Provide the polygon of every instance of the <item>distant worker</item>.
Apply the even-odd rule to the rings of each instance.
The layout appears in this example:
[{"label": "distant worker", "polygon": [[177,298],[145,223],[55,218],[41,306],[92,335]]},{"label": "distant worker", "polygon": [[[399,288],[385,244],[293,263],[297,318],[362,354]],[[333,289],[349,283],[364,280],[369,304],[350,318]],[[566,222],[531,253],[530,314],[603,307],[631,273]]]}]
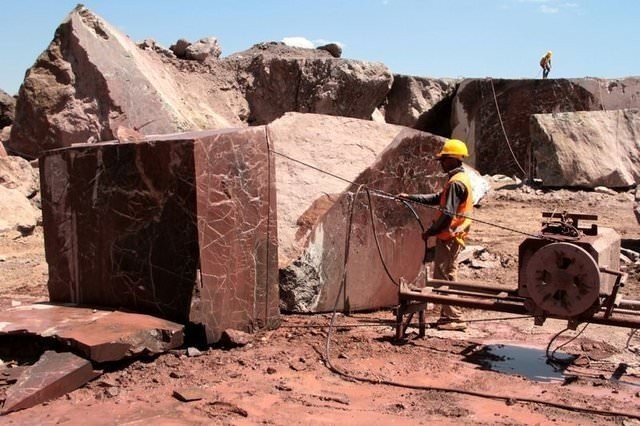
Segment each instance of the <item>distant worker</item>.
[{"label": "distant worker", "polygon": [[545,55],[540,59],[540,65],[542,69],[542,73],[543,79],[546,79],[551,69],[551,63],[552,51],[547,51]]},{"label": "distant worker", "polygon": [[[462,158],[468,157],[468,149],[464,142],[456,139],[448,139],[442,149],[436,157],[439,161],[442,168],[449,178],[442,191],[434,194],[412,194],[400,193],[397,197],[432,205],[439,205],[434,222],[423,235],[425,243],[429,237],[436,236],[433,278],[450,281],[457,281],[457,257],[465,245],[465,239],[470,229],[473,204],[473,194],[469,176],[465,171],[462,164]],[[441,330],[453,330],[462,331],[466,330],[466,324],[462,319],[462,310],[458,307],[443,304],[437,326]]]}]

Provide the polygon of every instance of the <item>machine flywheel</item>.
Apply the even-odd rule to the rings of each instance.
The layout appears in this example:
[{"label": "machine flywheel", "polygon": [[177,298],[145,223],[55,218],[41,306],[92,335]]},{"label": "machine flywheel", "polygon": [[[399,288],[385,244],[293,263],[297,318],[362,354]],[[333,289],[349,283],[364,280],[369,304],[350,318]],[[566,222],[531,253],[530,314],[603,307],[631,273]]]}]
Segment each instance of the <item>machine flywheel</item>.
[{"label": "machine flywheel", "polygon": [[528,294],[537,307],[558,317],[569,318],[579,315],[590,309],[598,299],[600,291],[600,278],[599,267],[591,255],[584,249],[574,244],[563,242],[557,242],[546,245],[535,252],[529,260],[525,271]]}]

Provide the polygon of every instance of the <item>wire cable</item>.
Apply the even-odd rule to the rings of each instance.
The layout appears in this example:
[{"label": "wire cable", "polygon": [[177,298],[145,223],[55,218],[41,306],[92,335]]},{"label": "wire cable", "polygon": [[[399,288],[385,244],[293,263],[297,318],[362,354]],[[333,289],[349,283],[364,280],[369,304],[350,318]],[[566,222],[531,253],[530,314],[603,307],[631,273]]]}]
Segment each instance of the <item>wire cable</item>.
[{"label": "wire cable", "polygon": [[[355,186],[356,185],[361,185],[373,193],[383,198],[398,200],[405,202],[405,206],[408,203],[416,204],[430,209],[442,212],[444,214],[470,219],[476,222],[484,224],[508,231],[530,237],[547,240],[556,241],[566,241],[547,236],[543,236],[522,231],[507,227],[473,217],[468,215],[452,213],[445,210],[437,206],[430,205],[413,200],[403,198],[387,192],[374,188],[369,187],[364,184],[359,184],[355,182],[307,163],[271,149],[272,153],[309,168]],[[412,209],[413,212],[417,218],[417,213]]]},{"label": "wire cable", "polygon": [[570,329],[569,327],[565,328],[554,335],[550,340],[545,350],[545,355],[549,364],[553,366],[557,370],[561,370],[561,368],[557,366],[562,365],[563,361],[555,357],[555,352],[568,344],[573,341],[583,333],[590,323],[586,322],[584,326],[577,334],[558,346],[549,354],[549,350],[553,342],[563,334]]},{"label": "wire cable", "polygon": [[519,397],[512,394],[506,395],[445,386],[425,385],[418,385],[383,379],[373,379],[349,373],[334,365],[331,361],[330,355],[332,331],[334,327],[335,315],[335,309],[334,309],[329,330],[327,334],[324,354],[321,353],[323,361],[329,370],[337,374],[344,379],[364,383],[427,391],[437,391],[451,393],[455,393],[489,399],[500,400],[511,403],[534,403],[572,411],[608,416],[621,416],[631,418],[640,419],[640,414],[622,411],[612,410],[602,410],[589,407],[574,406],[557,402],[550,401],[537,398]]},{"label": "wire cable", "polygon": [[513,150],[510,142],[507,135],[501,115],[493,82],[494,79],[488,78],[491,86],[494,101],[496,108],[497,113],[502,130],[504,137],[510,152],[515,163],[523,174],[523,180],[526,180],[528,177],[526,172],[519,163],[517,158]]}]

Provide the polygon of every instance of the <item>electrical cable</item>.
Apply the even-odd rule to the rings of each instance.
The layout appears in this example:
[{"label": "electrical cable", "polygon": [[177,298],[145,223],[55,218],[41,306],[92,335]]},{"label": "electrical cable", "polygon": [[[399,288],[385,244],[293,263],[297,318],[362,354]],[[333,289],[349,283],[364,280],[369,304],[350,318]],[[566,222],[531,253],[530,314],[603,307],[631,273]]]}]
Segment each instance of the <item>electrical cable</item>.
[{"label": "electrical cable", "polygon": [[[386,274],[395,286],[398,287],[400,286],[399,282],[395,280],[388,268],[383,256],[381,247],[378,239],[377,232],[375,224],[375,218],[374,213],[373,202],[371,198],[371,192],[367,187],[366,191],[369,207],[370,218],[372,226],[372,230],[378,254]],[[421,229],[422,233],[426,232],[424,226],[417,213],[405,200],[401,199],[401,200],[405,205],[412,213],[414,217],[417,221]],[[425,252],[427,248],[425,241]]]},{"label": "electrical cable", "polygon": [[358,382],[379,385],[384,385],[408,389],[454,393],[496,400],[502,400],[511,403],[534,403],[572,411],[609,416],[621,416],[631,418],[640,419],[640,414],[614,410],[601,410],[588,407],[580,407],[536,398],[520,397],[512,395],[502,395],[498,394],[444,386],[426,385],[418,385],[383,379],[373,379],[352,374],[345,371],[336,366],[332,363],[330,355],[331,349],[331,338],[335,325],[335,321],[340,292],[344,289],[341,287],[337,297],[326,338],[325,343],[325,352],[321,354],[323,360],[328,369],[342,378]]},{"label": "electrical cable", "polygon": [[489,78],[488,79],[490,83],[493,95],[494,102],[495,104],[498,117],[503,133],[506,142],[513,159],[515,163],[523,174],[523,180],[526,180],[528,177],[526,172],[519,163],[517,158],[513,150],[508,138],[501,115],[493,82],[493,79]]},{"label": "electrical cable", "polygon": [[565,328],[554,335],[550,340],[545,350],[545,355],[548,363],[554,367],[558,371],[562,369],[561,366],[563,362],[555,357],[555,352],[568,344],[573,341],[582,334],[590,323],[586,322],[584,326],[577,334],[558,346],[549,354],[549,350],[553,342],[558,338],[564,333],[570,329],[569,327]]},{"label": "electrical cable", "polygon": [[350,247],[350,242],[352,223],[353,215],[357,198],[363,186],[364,185],[360,185],[354,195],[351,201],[350,206],[350,210],[347,223],[345,239],[345,247],[343,267],[343,274],[340,288],[338,292],[334,308],[333,314],[335,315],[340,297],[341,293],[345,299],[343,305],[344,308],[346,308],[346,286],[347,280],[348,262]]}]

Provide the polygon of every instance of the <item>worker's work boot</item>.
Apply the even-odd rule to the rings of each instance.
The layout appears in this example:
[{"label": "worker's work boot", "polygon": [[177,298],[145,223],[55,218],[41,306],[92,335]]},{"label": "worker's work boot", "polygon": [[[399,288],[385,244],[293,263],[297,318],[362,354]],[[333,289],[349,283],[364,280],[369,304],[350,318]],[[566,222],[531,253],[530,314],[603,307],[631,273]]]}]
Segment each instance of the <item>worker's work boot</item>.
[{"label": "worker's work boot", "polygon": [[467,327],[466,322],[456,319],[440,318],[437,323],[437,329],[444,331],[465,331]]}]

